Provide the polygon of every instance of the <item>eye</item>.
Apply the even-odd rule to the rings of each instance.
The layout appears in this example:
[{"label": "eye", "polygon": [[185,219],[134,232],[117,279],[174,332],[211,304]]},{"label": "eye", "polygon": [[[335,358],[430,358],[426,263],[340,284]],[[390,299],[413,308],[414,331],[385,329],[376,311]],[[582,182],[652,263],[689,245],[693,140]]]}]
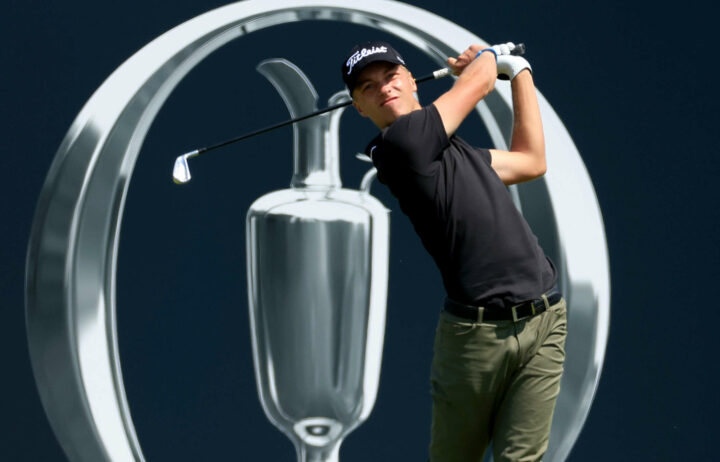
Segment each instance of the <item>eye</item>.
[{"label": "eye", "polygon": [[400,73],[396,71],[392,71],[385,75],[385,82],[393,82],[399,78],[400,74]]},{"label": "eye", "polygon": [[361,86],[361,92],[365,93],[374,88],[374,84],[372,83],[366,83]]}]

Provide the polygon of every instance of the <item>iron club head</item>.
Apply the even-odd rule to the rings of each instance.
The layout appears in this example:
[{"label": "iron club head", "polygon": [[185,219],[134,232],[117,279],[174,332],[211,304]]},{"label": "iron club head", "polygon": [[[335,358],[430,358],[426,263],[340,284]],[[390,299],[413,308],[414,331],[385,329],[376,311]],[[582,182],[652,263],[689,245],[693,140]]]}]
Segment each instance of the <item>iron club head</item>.
[{"label": "iron club head", "polygon": [[177,184],[184,184],[190,181],[191,175],[189,168],[188,159],[199,155],[200,151],[199,150],[195,150],[179,156],[178,156],[174,164],[173,171],[173,181]]}]

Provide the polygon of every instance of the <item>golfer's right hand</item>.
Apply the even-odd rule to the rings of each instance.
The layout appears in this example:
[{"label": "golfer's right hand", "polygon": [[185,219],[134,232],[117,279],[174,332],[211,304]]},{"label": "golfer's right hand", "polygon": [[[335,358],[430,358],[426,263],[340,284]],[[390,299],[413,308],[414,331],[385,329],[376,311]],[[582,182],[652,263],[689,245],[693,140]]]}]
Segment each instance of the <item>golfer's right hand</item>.
[{"label": "golfer's right hand", "polygon": [[448,65],[452,70],[454,75],[460,75],[467,66],[472,62],[473,62],[478,52],[479,51],[488,47],[482,45],[476,44],[469,47],[461,54],[457,58],[449,57],[447,60]]}]

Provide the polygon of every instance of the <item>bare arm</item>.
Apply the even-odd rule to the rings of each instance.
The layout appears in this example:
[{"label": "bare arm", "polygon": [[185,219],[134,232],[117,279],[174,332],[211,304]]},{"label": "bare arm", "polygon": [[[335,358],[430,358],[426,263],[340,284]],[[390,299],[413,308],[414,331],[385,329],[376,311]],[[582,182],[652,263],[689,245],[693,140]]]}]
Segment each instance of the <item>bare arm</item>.
[{"label": "bare arm", "polygon": [[494,149],[490,150],[492,158],[492,166],[503,182],[508,185],[529,181],[543,175],[546,171],[545,150],[545,144],[541,117],[532,75],[529,71],[523,70],[511,81],[514,118],[513,130],[510,151],[498,150]]},{"label": "bare arm", "polygon": [[487,47],[479,45],[471,45],[465,52],[456,58],[448,58],[448,63],[455,73],[460,75],[451,89],[442,95],[433,103],[439,112],[447,135],[451,136],[458,128],[465,118],[480,100],[493,90],[497,74],[497,70],[494,53],[486,52],[475,58],[478,51]]}]

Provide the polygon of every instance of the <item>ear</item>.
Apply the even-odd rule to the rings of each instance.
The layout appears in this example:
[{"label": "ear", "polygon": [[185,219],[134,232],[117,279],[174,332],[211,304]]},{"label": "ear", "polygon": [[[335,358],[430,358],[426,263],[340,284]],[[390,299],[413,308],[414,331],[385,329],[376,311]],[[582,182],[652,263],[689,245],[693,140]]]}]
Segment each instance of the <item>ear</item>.
[{"label": "ear", "polygon": [[353,106],[361,116],[366,118],[368,117],[367,114],[365,114],[358,104],[354,101],[352,103]]},{"label": "ear", "polygon": [[410,83],[412,91],[415,92],[417,91],[417,83],[416,83],[412,73],[407,67],[403,66],[402,66],[405,70],[406,71],[411,83]]}]

